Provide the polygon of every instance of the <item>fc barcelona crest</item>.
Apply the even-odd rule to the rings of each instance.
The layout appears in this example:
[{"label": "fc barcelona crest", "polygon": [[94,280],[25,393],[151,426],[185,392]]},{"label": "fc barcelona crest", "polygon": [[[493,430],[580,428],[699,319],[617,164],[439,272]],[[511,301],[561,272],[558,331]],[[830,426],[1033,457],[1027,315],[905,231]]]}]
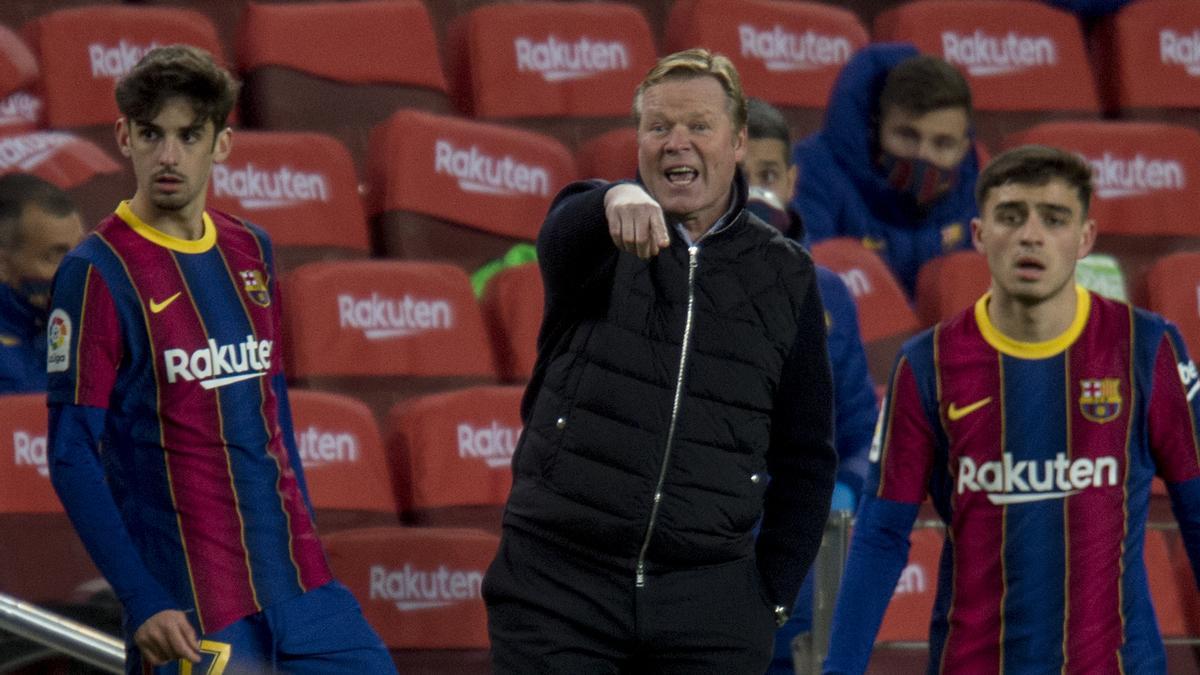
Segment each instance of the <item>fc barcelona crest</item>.
[{"label": "fc barcelona crest", "polygon": [[1104,423],[1115,419],[1121,412],[1122,400],[1120,392],[1120,378],[1102,378],[1098,379],[1084,379],[1080,381],[1081,392],[1079,402],[1081,413],[1088,420],[1099,423]]},{"label": "fc barcelona crest", "polygon": [[262,307],[266,307],[270,305],[270,295],[262,274],[259,270],[243,270],[239,272],[243,282],[243,287],[250,300]]}]

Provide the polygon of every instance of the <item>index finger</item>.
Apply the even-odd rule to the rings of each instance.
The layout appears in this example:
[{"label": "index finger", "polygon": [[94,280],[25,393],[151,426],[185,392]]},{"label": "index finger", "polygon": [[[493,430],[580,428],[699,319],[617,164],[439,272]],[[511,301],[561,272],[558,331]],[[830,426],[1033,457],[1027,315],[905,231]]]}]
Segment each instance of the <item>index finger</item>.
[{"label": "index finger", "polygon": [[666,224],[661,208],[657,208],[652,212],[650,220],[650,232],[654,242],[656,242],[660,249],[665,249],[670,245],[670,241]]},{"label": "index finger", "polygon": [[199,644],[191,624],[184,621],[173,625],[168,630],[168,641],[174,653],[178,656],[194,663],[198,663],[201,659],[201,655],[198,649]]}]

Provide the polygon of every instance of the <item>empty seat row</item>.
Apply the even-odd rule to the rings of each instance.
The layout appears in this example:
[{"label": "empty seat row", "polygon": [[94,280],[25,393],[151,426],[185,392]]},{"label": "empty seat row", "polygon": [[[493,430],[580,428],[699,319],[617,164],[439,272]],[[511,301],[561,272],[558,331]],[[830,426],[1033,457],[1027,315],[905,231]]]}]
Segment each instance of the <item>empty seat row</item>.
[{"label": "empty seat row", "polygon": [[[403,105],[445,114],[454,109],[477,118],[530,127],[555,136],[573,148],[600,132],[628,123],[632,91],[658,54],[647,21],[636,7],[619,3],[530,2],[482,5],[455,18],[440,43],[427,6],[418,0],[361,0],[354,2],[248,3],[229,59],[245,77],[242,114],[249,127],[325,131],[341,139],[361,166],[369,129]],[[828,92],[843,63],[868,41],[911,41],[924,51],[941,55],[964,71],[974,91],[981,137],[988,142],[1045,115],[1098,116],[1102,108],[1137,111],[1200,108],[1194,53],[1200,8],[1184,0],[1137,2],[1111,19],[1093,41],[1104,92],[1097,92],[1083,36],[1074,16],[1045,5],[1013,0],[912,0],[879,14],[870,33],[852,12],[819,2],[682,0],[671,4],[663,46],[666,51],[702,44],[730,55],[741,72],[747,92],[773,102],[788,112],[798,133],[818,126]],[[108,127],[116,114],[110,87],[150,45],[184,41],[224,54],[222,38],[208,17],[186,9],[104,4],[53,11],[28,22],[21,31],[40,63],[45,125],[54,128]],[[6,37],[0,48],[27,75],[31,54]],[[31,87],[28,78],[0,84]]]}]

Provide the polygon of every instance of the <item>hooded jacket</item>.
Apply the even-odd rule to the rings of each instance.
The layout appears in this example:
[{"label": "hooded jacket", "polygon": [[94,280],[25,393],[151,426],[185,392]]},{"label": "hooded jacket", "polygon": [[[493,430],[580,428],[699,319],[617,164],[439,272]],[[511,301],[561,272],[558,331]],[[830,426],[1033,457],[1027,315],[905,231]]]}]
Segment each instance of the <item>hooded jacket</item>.
[{"label": "hooded jacket", "polygon": [[46,311],[35,308],[11,286],[0,283],[0,394],[44,392],[47,385],[46,362]]},{"label": "hooded jacket", "polygon": [[673,231],[670,246],[648,261],[617,250],[609,238],[603,201],[609,185],[576,182],[559,193],[538,238],[539,260],[546,289],[546,308],[535,369],[522,406],[525,430],[514,456],[514,479],[504,525],[554,542],[641,582],[644,572],[702,567],[756,556],[766,603],[790,605],[821,540],[837,461],[831,445],[832,393],[821,304],[813,263],[801,247],[744,210],[746,187],[738,172],[733,205],[720,224],[691,246]]},{"label": "hooded jacket", "polygon": [[977,213],[973,192],[978,172],[978,159],[973,146],[962,161],[955,186],[930,205],[919,209],[911,199],[892,188],[879,168],[876,112],[875,108],[888,73],[900,62],[919,53],[908,44],[873,44],[859,51],[843,68],[832,91],[823,129],[797,144],[792,155],[799,169],[796,190],[791,206],[802,217],[810,244],[832,237],[848,236],[863,240],[867,247],[878,251],[911,297],[921,263],[947,252],[970,246],[969,222]]}]

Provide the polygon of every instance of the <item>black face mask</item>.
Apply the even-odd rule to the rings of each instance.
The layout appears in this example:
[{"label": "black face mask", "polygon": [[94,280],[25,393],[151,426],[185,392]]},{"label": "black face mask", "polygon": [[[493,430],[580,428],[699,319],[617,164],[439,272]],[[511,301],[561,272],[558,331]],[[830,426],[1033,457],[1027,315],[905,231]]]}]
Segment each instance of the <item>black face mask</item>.
[{"label": "black face mask", "polygon": [[902,158],[881,149],[880,165],[889,186],[901,194],[907,195],[919,206],[926,206],[954,188],[958,179],[958,166],[951,170],[943,169],[925,160],[914,158]]},{"label": "black face mask", "polygon": [[18,296],[25,300],[28,304],[40,310],[47,310],[49,306],[50,296],[52,288],[52,281],[48,279],[21,279],[15,286]]}]

